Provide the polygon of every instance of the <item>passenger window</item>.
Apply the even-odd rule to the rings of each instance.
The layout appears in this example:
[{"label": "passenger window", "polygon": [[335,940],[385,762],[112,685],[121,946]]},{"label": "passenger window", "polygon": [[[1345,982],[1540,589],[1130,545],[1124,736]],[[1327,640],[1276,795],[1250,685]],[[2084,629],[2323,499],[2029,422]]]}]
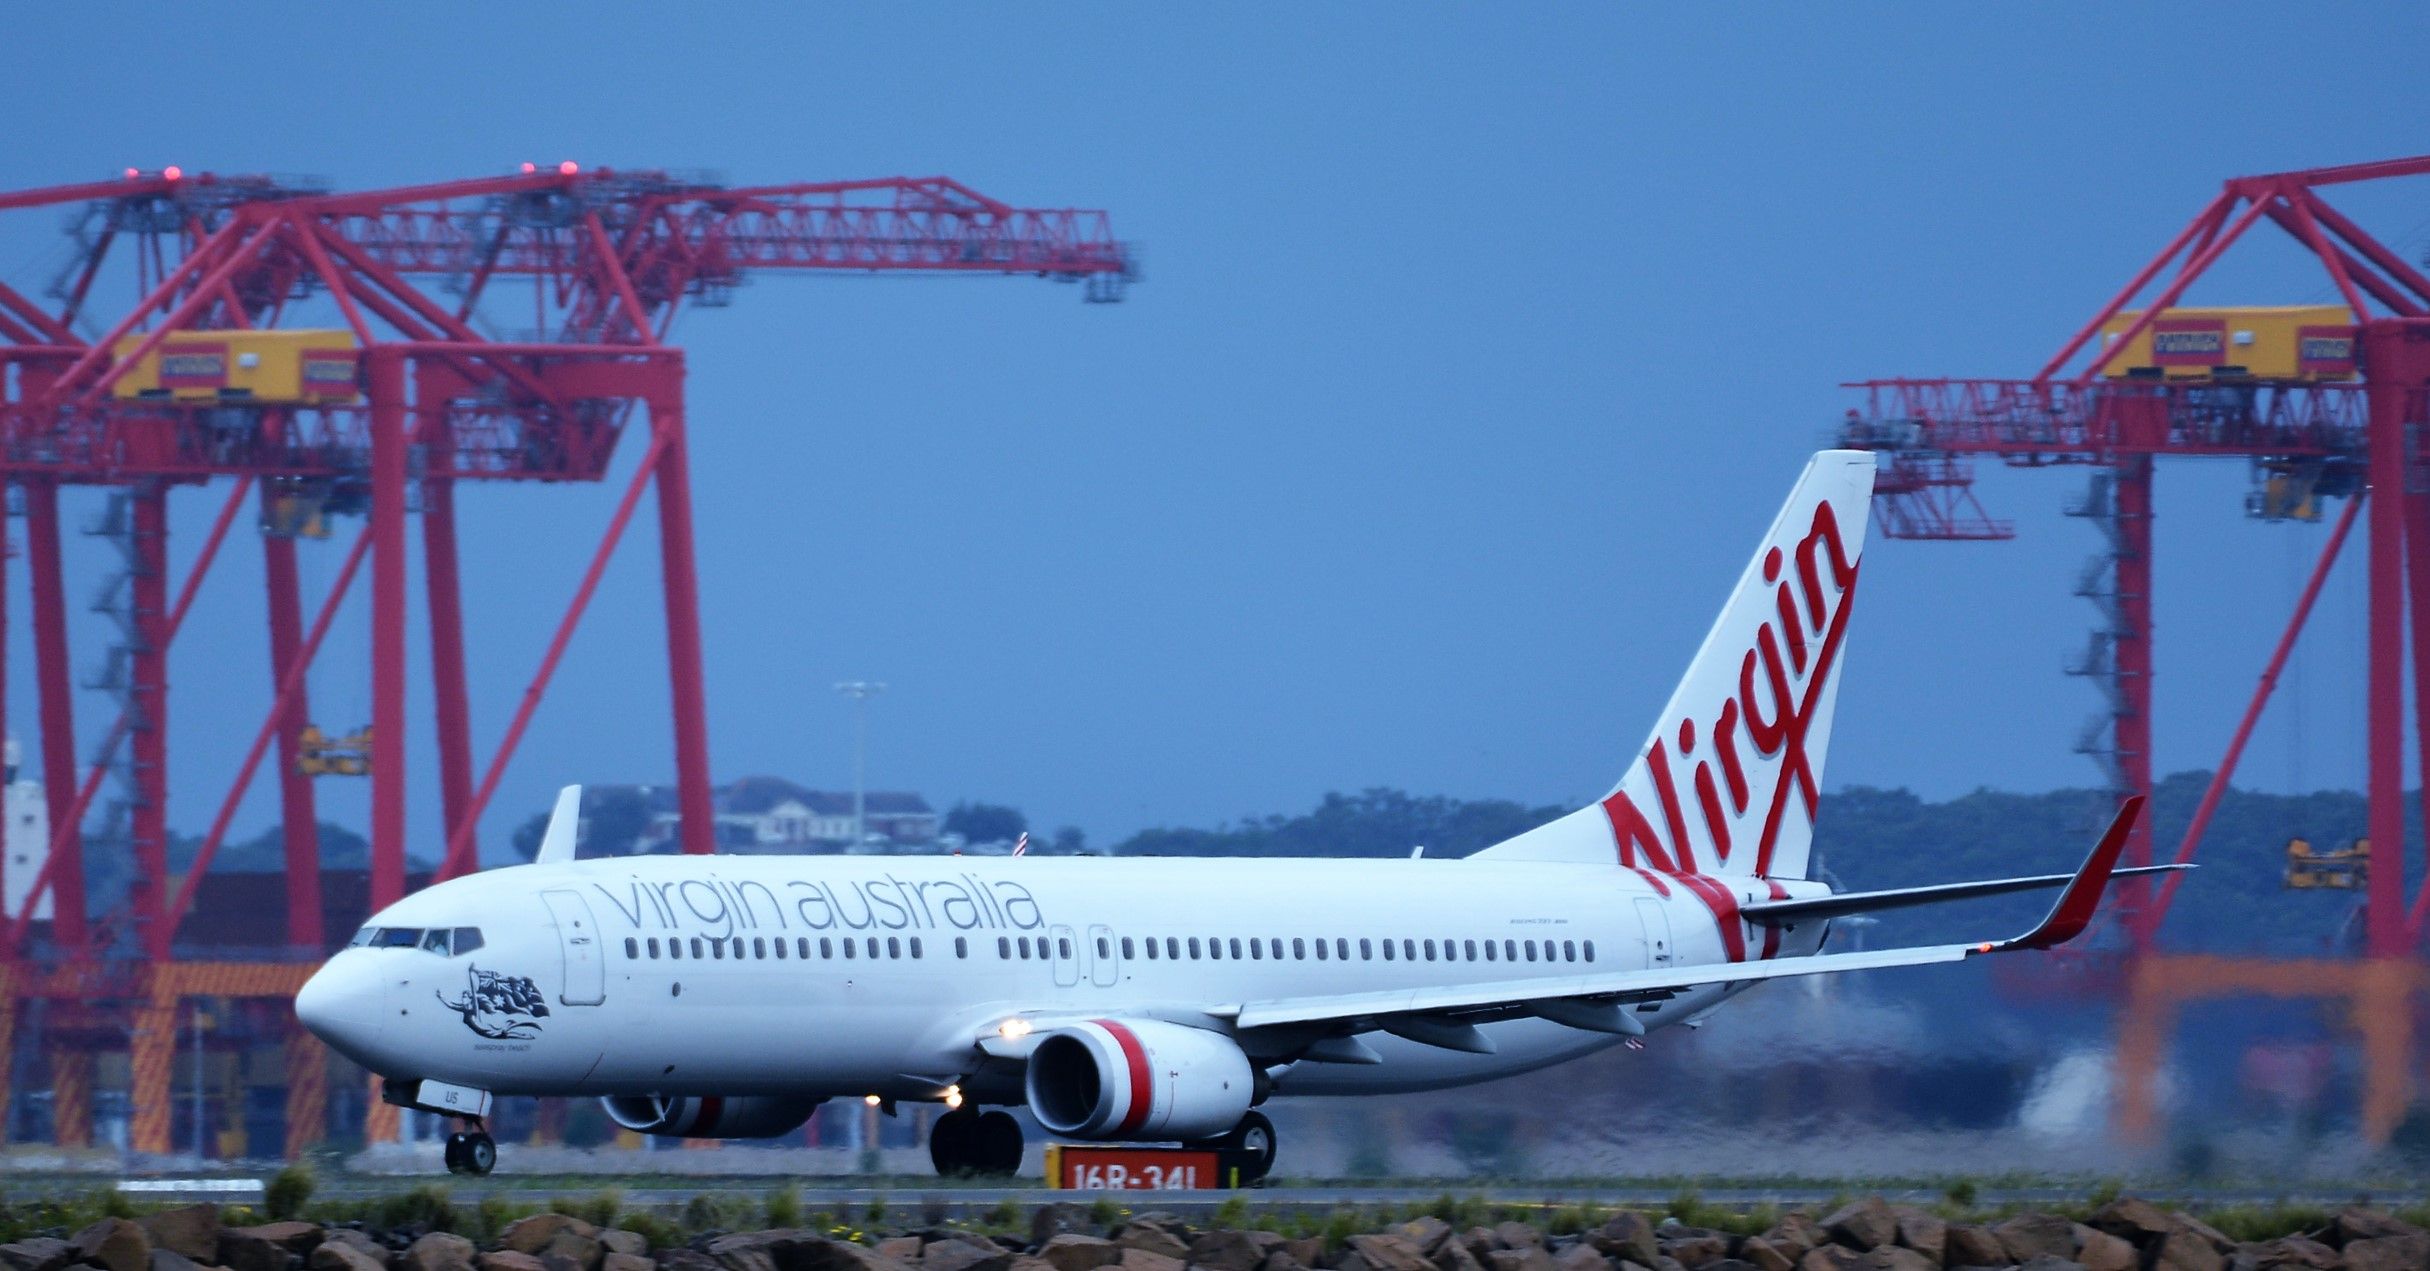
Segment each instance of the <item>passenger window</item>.
[{"label": "passenger window", "polygon": [[1336,938],[1336,960],[1349,961],[1349,947],[1347,938]]},{"label": "passenger window", "polygon": [[866,948],[865,953],[867,958],[874,959],[879,956],[878,938],[874,936],[866,937]]},{"label": "passenger window", "polygon": [[1463,944],[1463,960],[1473,962],[1477,959],[1477,943],[1473,940],[1465,940]]},{"label": "passenger window", "polygon": [[1229,943],[1229,956],[1236,961],[1241,959],[1241,941],[1237,938],[1230,938]]},{"label": "passenger window", "polygon": [[1577,962],[1577,956],[1576,943],[1570,939],[1562,941],[1563,949],[1563,960],[1567,962]]},{"label": "passenger window", "polygon": [[452,950],[455,955],[460,956],[481,949],[484,943],[480,929],[471,927],[459,927],[454,929]]},{"label": "passenger window", "polygon": [[1382,942],[1383,960],[1390,962],[1396,960],[1396,946],[1392,940],[1387,939]]},{"label": "passenger window", "polygon": [[627,937],[623,941],[626,957],[630,960],[637,960],[640,956],[637,938]]},{"label": "passenger window", "polygon": [[[1130,960],[1134,955],[1134,945],[1131,937],[1121,937],[1120,944],[1124,960]],[[1100,940],[1101,947],[1104,942]]]},{"label": "passenger window", "polygon": [[[1320,961],[1326,960],[1328,956],[1328,945],[1324,939],[1320,938],[1314,942],[1315,956]],[[1294,944],[1296,954],[1298,946],[1298,941],[1295,937]]]},{"label": "passenger window", "polygon": [[1209,937],[1207,941],[1207,960],[1221,960],[1223,955],[1223,946],[1221,938]]},{"label": "passenger window", "polygon": [[725,957],[726,940],[722,938],[713,938],[710,943],[711,954],[714,959],[721,960]]},{"label": "passenger window", "polygon": [[955,954],[957,958],[967,959],[968,955],[967,937],[956,936],[955,941]]},{"label": "passenger window", "polygon": [[1508,962],[1515,962],[1519,960],[1516,942],[1507,938],[1503,943],[1504,960]]},{"label": "passenger window", "polygon": [[693,959],[698,960],[704,957],[703,939],[695,936],[691,941],[691,955]]},{"label": "passenger window", "polygon": [[784,938],[780,937],[771,942],[772,947],[775,957],[779,960],[785,960],[788,956],[787,942]]},{"label": "passenger window", "polygon": [[910,955],[915,959],[923,959],[923,949],[920,937],[915,936],[907,938]]},{"label": "passenger window", "polygon": [[1497,947],[1494,941],[1489,939],[1483,942],[1483,952],[1485,961],[1492,962],[1497,961]]},{"label": "passenger window", "polygon": [[1018,939],[1019,956],[1023,960],[1028,960],[1031,955],[1029,937],[1023,936]]},{"label": "passenger window", "polygon": [[844,958],[850,960],[856,958],[856,942],[847,937],[841,943]]},{"label": "passenger window", "polygon": [[766,942],[763,937],[754,937],[752,941],[754,958],[763,960],[767,957]]},{"label": "passenger window", "polygon": [[1372,960],[1372,951],[1370,938],[1361,938],[1359,942],[1360,960],[1365,961]]},{"label": "passenger window", "polygon": [[890,959],[899,959],[902,955],[900,939],[896,937],[887,937],[886,942],[886,956]]},{"label": "passenger window", "polygon": [[1187,943],[1188,955],[1191,960],[1199,960],[1201,956],[1201,946],[1199,937],[1189,937]]},{"label": "passenger window", "polygon": [[1011,960],[1011,938],[999,936],[998,941],[998,951],[1000,959]]},{"label": "passenger window", "polygon": [[1587,940],[1583,942],[1583,952],[1585,962],[1592,963],[1595,959],[1594,946],[1592,940]]},{"label": "passenger window", "polygon": [[810,956],[810,942],[808,936],[797,937],[796,946],[796,956],[801,960],[808,960]]},{"label": "passenger window", "polygon": [[1178,960],[1180,956],[1180,942],[1178,937],[1166,937],[1166,954],[1168,960]]},{"label": "passenger window", "polygon": [[821,937],[818,945],[820,958],[830,960],[834,957],[833,953],[830,938]]},{"label": "passenger window", "polygon": [[1252,938],[1249,942],[1249,952],[1252,960],[1261,959],[1263,955],[1262,944],[1258,939]]},{"label": "passenger window", "polygon": [[661,955],[660,944],[658,938],[652,937],[646,941],[647,955],[651,960],[658,960]]},{"label": "passenger window", "polygon": [[1408,961],[1415,961],[1417,956],[1415,941],[1405,937],[1402,941],[1403,960]]},{"label": "passenger window", "polygon": [[670,960],[681,960],[684,955],[682,941],[677,938],[669,938],[667,942],[667,952]]},{"label": "passenger window", "polygon": [[1436,960],[1436,942],[1432,939],[1426,939],[1423,943],[1424,959],[1430,962]]},{"label": "passenger window", "polygon": [[1067,937],[1059,937],[1056,941],[1057,956],[1069,960],[1073,955],[1071,940]]},{"label": "passenger window", "polygon": [[1537,951],[1536,942],[1528,940],[1522,943],[1525,960],[1531,963],[1537,961]]}]

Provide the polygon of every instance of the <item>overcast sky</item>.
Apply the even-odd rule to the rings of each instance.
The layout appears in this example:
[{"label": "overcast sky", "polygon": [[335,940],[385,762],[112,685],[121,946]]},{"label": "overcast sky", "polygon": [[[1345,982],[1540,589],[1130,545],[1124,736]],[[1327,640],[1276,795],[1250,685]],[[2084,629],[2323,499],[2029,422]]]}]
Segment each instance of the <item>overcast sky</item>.
[{"label": "overcast sky", "polygon": [[[400,7],[19,6],[0,41],[1,172],[12,187],[95,179],[128,165],[313,174],[353,188],[495,173],[528,159],[703,170],[740,182],[945,173],[1014,204],[1104,207],[1142,251],[1147,279],[1118,307],[1037,280],[764,280],[685,320],[715,771],[848,783],[850,719],[834,680],[887,680],[871,711],[873,784],[1012,803],[1095,837],[1305,808],[1325,792],[1373,786],[1543,802],[1593,799],[1617,777],[1796,470],[1850,401],[1841,380],[1898,374],[2027,375],[2229,176],[2430,150],[2419,56],[2430,30],[2411,6],[1116,6],[417,5]],[[2060,513],[2082,471],[1987,472],[1982,497],[2021,528],[2012,544],[1875,544],[1855,625],[1828,782],[1906,785],[1928,795],[2090,783],[2072,742],[2098,698],[2059,671],[2094,619],[2070,589],[2097,536]],[[2158,487],[2159,769],[2210,766],[2325,530],[2246,522],[2240,463],[2169,463]],[[662,781],[672,775],[652,528],[629,540],[498,798],[490,841],[565,781]],[[611,488],[471,488],[463,505],[477,749],[487,757],[612,504]],[[174,651],[172,823],[199,832],[268,701],[257,550],[235,543]],[[2359,785],[2361,602],[2347,570],[2248,764],[2261,787]],[[358,602],[313,680],[317,721],[336,732],[368,720],[368,642]],[[2330,297],[2289,251],[2264,245],[2195,300],[2278,303]],[[2331,197],[2413,257],[2430,245],[2430,183]],[[50,214],[0,217],[0,275],[35,286],[62,249]],[[439,834],[419,636],[413,833],[424,848]],[[10,632],[7,708],[30,740],[29,644]],[[180,493],[174,530],[182,563],[210,516],[212,493]],[[361,824],[362,784],[322,783],[330,816]],[[306,586],[327,585],[343,547],[307,547]],[[103,557],[78,543],[74,595],[98,583]],[[80,659],[96,662],[102,627],[79,610]],[[257,795],[240,833],[276,815]]]}]

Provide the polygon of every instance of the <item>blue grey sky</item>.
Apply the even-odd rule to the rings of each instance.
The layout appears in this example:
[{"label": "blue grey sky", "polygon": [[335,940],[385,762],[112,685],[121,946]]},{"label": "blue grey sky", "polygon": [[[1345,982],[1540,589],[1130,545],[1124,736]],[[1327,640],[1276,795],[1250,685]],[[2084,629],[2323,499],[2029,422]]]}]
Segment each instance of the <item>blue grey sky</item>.
[{"label": "blue grey sky", "polygon": [[[1095,837],[1303,808],[1327,791],[1371,786],[1554,803],[1597,797],[1624,765],[1787,484],[1848,402],[1841,380],[1898,373],[2025,375],[2230,175],[2430,150],[2417,55],[2430,31],[2409,6],[1129,6],[425,5],[399,6],[21,5],[0,43],[10,185],[89,180],[129,165],[316,174],[356,188],[496,172],[528,159],[706,170],[740,182],[946,173],[1015,204],[1103,206],[1143,249],[1148,279],[1117,307],[1035,280],[764,280],[677,327],[691,354],[694,455],[716,771],[847,782],[850,719],[831,682],[866,677],[893,685],[872,707],[872,782],[1012,804]],[[2022,526],[2008,545],[1875,544],[1858,613],[1828,780],[1950,792],[2088,783],[2071,741],[2097,699],[2058,669],[2092,621],[2070,587],[2096,536],[2060,513],[2081,472],[1986,473],[1984,500]],[[2211,764],[2324,530],[2244,521],[2241,465],[2173,463],[2159,482],[2160,769]],[[617,564],[489,818],[493,843],[562,781],[666,780],[671,771],[651,529],[642,525]],[[463,495],[477,746],[492,746],[612,503],[612,488],[479,488]],[[172,823],[199,832],[268,699],[256,550],[236,544],[176,648]],[[2359,783],[2361,603],[2346,571],[2248,770],[2264,788]],[[367,638],[358,604],[313,682],[317,718],[337,730],[368,718]],[[2328,296],[2291,253],[2267,244],[2194,299],[2285,303]],[[2430,245],[2430,187],[2337,200],[2411,255]],[[0,217],[0,270],[22,281],[57,253],[51,222]],[[11,633],[9,710],[23,722],[32,694],[22,629]],[[181,560],[209,517],[210,494],[179,496]],[[331,816],[361,823],[361,785],[322,783]],[[437,836],[435,782],[418,783],[415,842]],[[307,550],[308,587],[335,575],[338,546]],[[427,726],[409,742],[421,777],[432,762]],[[100,559],[79,547],[80,596]],[[275,815],[257,796],[239,831]]]}]

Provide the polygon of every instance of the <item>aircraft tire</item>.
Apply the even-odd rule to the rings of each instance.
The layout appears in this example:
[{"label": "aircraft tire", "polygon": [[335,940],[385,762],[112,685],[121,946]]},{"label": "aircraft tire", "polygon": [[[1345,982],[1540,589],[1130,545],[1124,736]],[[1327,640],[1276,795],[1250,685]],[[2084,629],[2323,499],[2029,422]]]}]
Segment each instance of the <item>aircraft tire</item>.
[{"label": "aircraft tire", "polygon": [[974,1123],[971,1144],[971,1167],[980,1174],[1004,1176],[1017,1173],[1021,1165],[1024,1143],[1019,1123],[1009,1114],[1000,1109],[981,1114]]},{"label": "aircraft tire", "polygon": [[448,1134],[444,1144],[443,1157],[447,1170],[452,1174],[460,1174],[465,1172],[465,1151],[467,1135],[461,1131]]},{"label": "aircraft tire", "polygon": [[1245,1114],[1240,1123],[1223,1138],[1223,1145],[1227,1150],[1242,1153],[1249,1158],[1243,1170],[1244,1181],[1251,1183],[1261,1182],[1269,1173],[1277,1157],[1277,1141],[1275,1129],[1270,1119],[1258,1111],[1252,1110]]},{"label": "aircraft tire", "polygon": [[467,1135],[463,1152],[464,1172],[477,1176],[488,1176],[496,1168],[497,1150],[494,1139],[485,1132],[475,1132]]},{"label": "aircraft tire", "polygon": [[941,1177],[952,1177],[975,1172],[979,1114],[973,1110],[955,1109],[946,1112],[937,1118],[930,1130],[929,1147],[933,1165]]}]

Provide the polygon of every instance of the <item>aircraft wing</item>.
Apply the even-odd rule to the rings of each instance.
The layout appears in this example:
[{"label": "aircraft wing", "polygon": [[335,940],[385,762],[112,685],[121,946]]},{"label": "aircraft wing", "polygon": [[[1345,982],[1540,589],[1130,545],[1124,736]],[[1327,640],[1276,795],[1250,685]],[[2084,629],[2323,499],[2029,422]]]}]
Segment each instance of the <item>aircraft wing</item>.
[{"label": "aircraft wing", "polygon": [[1623,1002],[1661,998],[1687,988],[1805,975],[1951,962],[1982,954],[2054,947],[2079,935],[2089,924],[2144,800],[2137,796],[2126,803],[2046,917],[2030,931],[2007,939],[1799,957],[1767,961],[1690,965],[1402,990],[1288,998],[1217,1006],[1207,1012],[1243,1030],[1285,1026],[1330,1025],[1338,1031],[1380,1030],[1456,1050],[1491,1050],[1491,1041],[1473,1028],[1478,1021],[1534,1015],[1597,1031],[1631,1035],[1645,1031]]}]

